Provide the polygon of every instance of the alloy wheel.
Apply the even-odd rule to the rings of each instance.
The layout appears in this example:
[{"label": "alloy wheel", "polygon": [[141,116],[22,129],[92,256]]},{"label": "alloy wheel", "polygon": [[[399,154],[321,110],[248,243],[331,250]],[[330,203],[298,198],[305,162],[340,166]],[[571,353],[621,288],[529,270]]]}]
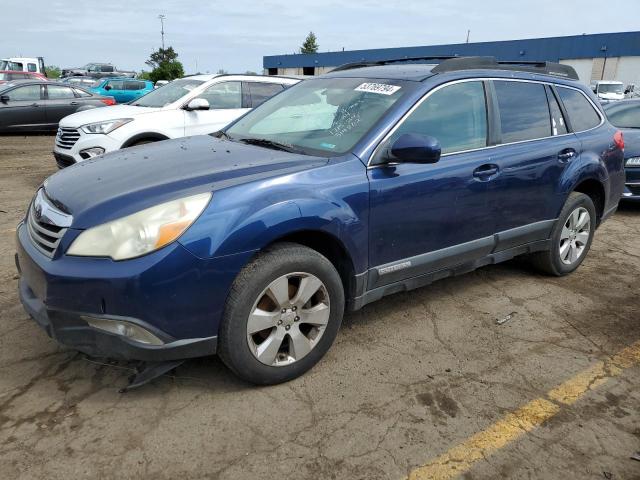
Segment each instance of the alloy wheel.
[{"label": "alloy wheel", "polygon": [[291,364],[305,357],[317,345],[325,330],[330,318],[330,302],[327,289],[321,280],[313,274],[302,272],[296,272],[281,276],[270,283],[259,296],[253,306],[247,322],[247,339],[251,352],[261,363],[271,366],[282,366]]},{"label": "alloy wheel", "polygon": [[560,235],[559,252],[562,263],[570,265],[576,262],[583,254],[589,241],[591,233],[591,218],[588,210],[583,207],[578,207],[568,217],[564,225]]}]

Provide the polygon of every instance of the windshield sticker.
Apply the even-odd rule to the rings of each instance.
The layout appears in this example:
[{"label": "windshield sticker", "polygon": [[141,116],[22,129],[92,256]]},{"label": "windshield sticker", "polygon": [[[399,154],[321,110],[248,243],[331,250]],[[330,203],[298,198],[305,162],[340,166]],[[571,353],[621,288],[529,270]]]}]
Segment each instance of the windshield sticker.
[{"label": "windshield sticker", "polygon": [[355,88],[355,91],[374,93],[385,95],[391,95],[396,92],[401,88],[400,86],[384,84],[374,83],[364,83]]},{"label": "windshield sticker", "polygon": [[333,149],[337,146],[335,144],[325,143],[327,142],[322,142],[320,145],[321,147],[329,149]]}]

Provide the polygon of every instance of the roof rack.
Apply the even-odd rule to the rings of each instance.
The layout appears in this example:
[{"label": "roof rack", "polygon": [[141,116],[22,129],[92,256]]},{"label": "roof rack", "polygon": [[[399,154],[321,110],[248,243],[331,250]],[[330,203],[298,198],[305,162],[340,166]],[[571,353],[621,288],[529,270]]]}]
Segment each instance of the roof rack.
[{"label": "roof rack", "polygon": [[342,71],[366,67],[387,65],[395,63],[411,63],[429,60],[446,60],[455,59],[457,56],[425,56],[421,57],[405,57],[394,59],[390,59],[374,61],[366,61],[343,64],[333,69],[332,72]]},{"label": "roof rack", "polygon": [[543,61],[539,62],[515,61],[497,61],[495,57],[459,57],[449,59],[442,62],[432,69],[432,73],[438,73],[474,69],[490,69],[520,71],[551,75],[576,80],[580,80],[574,68],[568,65],[557,63]]}]

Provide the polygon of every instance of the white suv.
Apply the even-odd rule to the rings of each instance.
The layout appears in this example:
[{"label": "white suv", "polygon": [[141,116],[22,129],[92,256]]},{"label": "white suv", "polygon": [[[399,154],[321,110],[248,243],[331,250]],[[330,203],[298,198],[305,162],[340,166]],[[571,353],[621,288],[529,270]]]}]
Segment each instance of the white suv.
[{"label": "white suv", "polygon": [[55,142],[54,155],[60,168],[115,150],[145,143],[186,136],[211,133],[221,129],[246,112],[299,80],[285,77],[234,75],[197,75],[172,81],[129,104],[82,111],[63,118],[60,122]]}]

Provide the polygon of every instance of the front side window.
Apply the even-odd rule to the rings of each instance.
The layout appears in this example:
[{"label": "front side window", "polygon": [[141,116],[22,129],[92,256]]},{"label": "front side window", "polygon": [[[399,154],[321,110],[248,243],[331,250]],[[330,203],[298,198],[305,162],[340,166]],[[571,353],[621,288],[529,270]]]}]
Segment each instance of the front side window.
[{"label": "front side window", "polygon": [[124,88],[124,82],[121,80],[112,80],[107,83],[107,86],[110,86],[112,90],[123,90]]},{"label": "front side window", "polygon": [[11,101],[38,101],[41,99],[40,92],[40,85],[29,85],[14,89],[7,93]]},{"label": "front side window", "polygon": [[198,98],[206,99],[209,103],[211,109],[237,109],[242,108],[242,97],[241,82],[235,81],[231,81],[229,82],[225,82],[217,83],[207,88]]},{"label": "front side window", "polygon": [[389,139],[387,144],[392,145],[395,140],[404,134],[415,134],[434,137],[439,141],[443,154],[475,149],[485,147],[487,143],[487,119],[485,93],[482,82],[476,81],[449,85],[434,92],[410,114]]},{"label": "front side window", "polygon": [[154,90],[138,99],[133,105],[152,108],[160,108],[173,103],[179,100],[204,83],[204,81],[185,78],[172,81],[161,88]]},{"label": "front side window", "polygon": [[37,72],[37,68],[36,64],[32,63],[28,63],[27,66],[28,71],[31,72]]},{"label": "front side window", "polygon": [[258,106],[272,96],[282,91],[284,87],[280,84],[261,82],[246,82],[246,84],[249,88],[251,99],[251,106],[254,108]]},{"label": "front side window", "polygon": [[578,132],[588,130],[599,125],[601,120],[599,115],[586,97],[580,91],[575,89],[557,86],[557,91],[568,115],[571,126],[574,132]]},{"label": "front side window", "polygon": [[47,88],[48,98],[51,100],[64,99],[75,98],[75,94],[73,92],[72,88],[63,86],[49,85]]},{"label": "front side window", "polygon": [[502,136],[501,143],[511,143],[548,137],[552,135],[549,109],[544,85],[536,83],[503,81],[494,81],[494,85],[498,103]]},{"label": "front side window", "polygon": [[322,78],[301,82],[273,97],[246,115],[226,131],[229,136],[239,141],[255,139],[275,142],[309,154],[340,155],[350,151],[406,92],[412,91],[420,85],[415,82],[407,82],[395,80],[356,78]]}]

